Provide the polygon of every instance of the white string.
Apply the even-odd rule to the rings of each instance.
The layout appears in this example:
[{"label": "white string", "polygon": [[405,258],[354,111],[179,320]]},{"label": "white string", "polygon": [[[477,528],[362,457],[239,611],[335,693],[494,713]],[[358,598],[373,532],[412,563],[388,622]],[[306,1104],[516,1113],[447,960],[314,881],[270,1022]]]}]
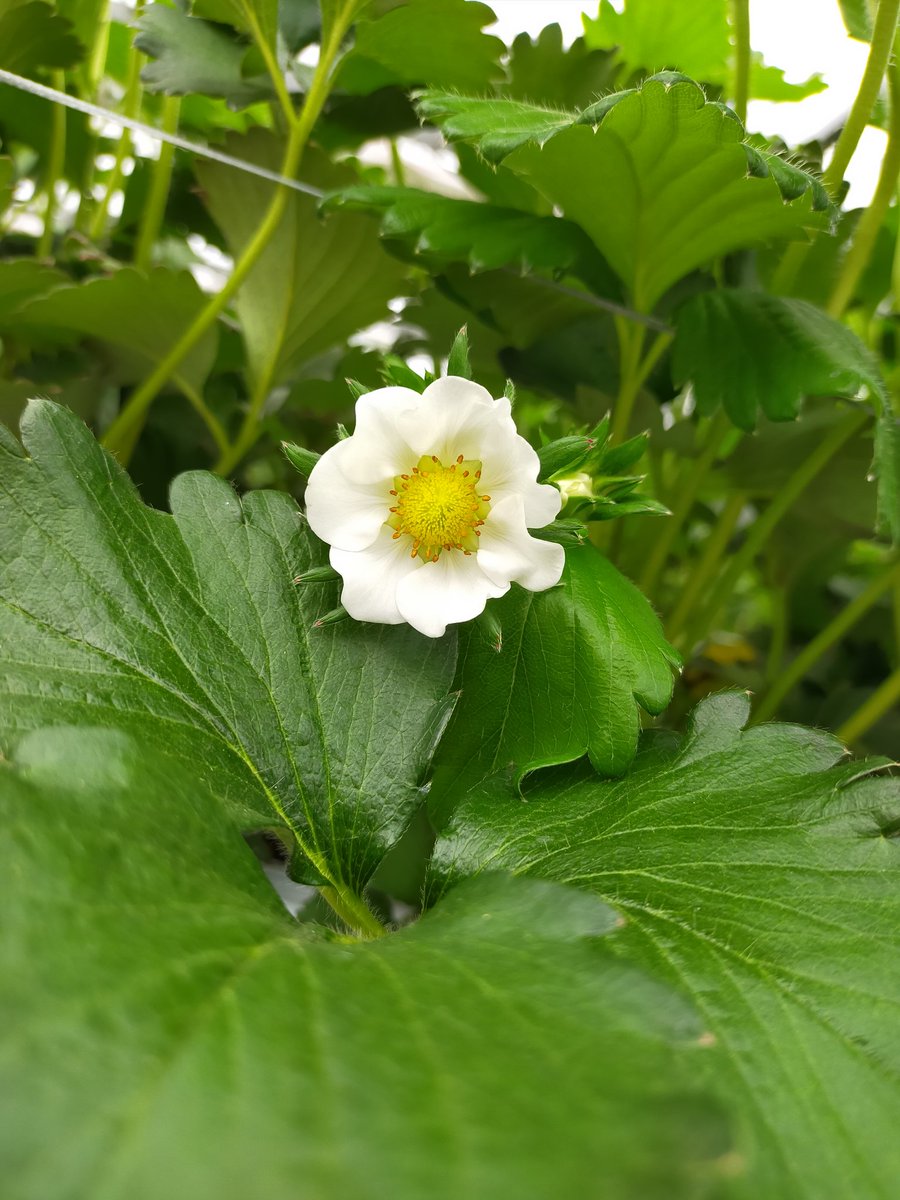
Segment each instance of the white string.
[{"label": "white string", "polygon": [[115,112],[0,68],[0,82],[87,115],[99,118],[167,143],[196,155],[251,174],[320,199],[326,194],[321,190],[299,181],[287,178],[275,172],[219,151],[213,148],[195,143],[142,122]]}]

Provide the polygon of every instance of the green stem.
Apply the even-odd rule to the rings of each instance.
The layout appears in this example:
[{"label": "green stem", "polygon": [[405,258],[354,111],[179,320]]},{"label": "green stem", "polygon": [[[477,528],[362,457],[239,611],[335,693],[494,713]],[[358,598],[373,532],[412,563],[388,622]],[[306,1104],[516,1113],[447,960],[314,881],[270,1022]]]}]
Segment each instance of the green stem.
[{"label": "green stem", "polygon": [[245,3],[241,6],[255,42],[260,51],[273,84],[278,101],[290,128],[296,119],[295,111],[284,78],[272,49],[261,28],[253,5]]},{"label": "green stem", "polygon": [[361,898],[342,885],[320,887],[320,893],[339,917],[351,930],[371,938],[378,938],[386,935],[387,930]]},{"label": "green stem", "polygon": [[[108,178],[102,202],[94,213],[88,228],[88,235],[91,241],[99,241],[105,229],[110,200],[120,185],[123,177],[124,160],[131,151],[132,143],[131,134],[127,127],[123,127],[118,140],[114,165]],[[139,52],[132,47],[129,54],[129,62],[125,94],[123,100],[123,114],[133,119],[137,116],[140,108],[142,92],[140,77],[141,59]]]},{"label": "green stem", "polygon": [[[105,435],[103,444],[127,462],[151,404],[181,362],[214,323],[253,268],[279,226],[289,198],[289,188],[278,186],[260,223],[234,267],[228,280],[219,293],[212,297],[187,330],[142,385],[132,395]],[[280,171],[287,178],[294,178],[311,131],[328,95],[332,72],[342,40],[357,5],[355,0],[351,0],[338,14],[330,28],[330,36],[322,51],[310,88],[298,118],[292,125]]]},{"label": "green stem", "polygon": [[900,667],[898,667],[866,701],[836,732],[836,736],[843,742],[851,745],[856,742],[896,703],[900,700]]},{"label": "green stem", "polygon": [[840,449],[869,420],[871,413],[855,408],[835,426],[786,482],[751,528],[745,541],[720,577],[706,606],[684,639],[689,649],[705,636],[734,590],[738,581],[763,547],[774,529],[805,489]]},{"label": "green stem", "polygon": [[196,389],[180,376],[176,376],[175,380],[184,395],[203,421],[213,438],[220,453],[224,453],[228,447],[228,437],[222,425],[214,413],[209,409],[202,396]]},{"label": "green stem", "polygon": [[256,442],[260,432],[259,425],[265,401],[269,393],[277,362],[277,356],[273,355],[271,361],[266,365],[256,383],[246,414],[234,443],[225,446],[214,468],[215,473],[222,475],[229,474]]},{"label": "green stem", "polygon": [[[51,116],[51,136],[45,184],[46,194],[46,204],[44,216],[44,225],[37,249],[37,257],[41,258],[49,256],[52,251],[54,238],[53,226],[57,208],[56,193],[56,185],[62,175],[65,161],[66,135],[66,110],[61,104],[53,104]],[[66,84],[64,71],[57,70],[52,73],[52,86],[59,91],[65,91]]]},{"label": "green stem", "polygon": [[874,196],[858,222],[853,240],[825,310],[833,317],[840,317],[852,299],[858,282],[870,259],[879,232],[895,192],[900,171],[900,68],[892,66],[888,73],[891,107],[888,140]]},{"label": "green stem", "polygon": [[[163,221],[170,188],[175,147],[167,142],[161,142],[159,156],[154,165],[150,189],[139,227],[134,254],[135,267],[146,272],[151,267],[153,250]],[[164,132],[172,134],[177,132],[180,116],[181,98],[177,96],[167,96],[163,103],[161,127]]]},{"label": "green stem", "polygon": [[674,543],[692,509],[698,494],[720,452],[722,445],[732,427],[721,408],[710,423],[703,449],[696,460],[686,462],[671,517],[661,523],[660,533],[647,560],[638,582],[644,593],[652,593]]},{"label": "green stem", "polygon": [[786,588],[774,586],[767,589],[772,609],[770,642],[766,660],[765,677],[767,682],[777,677],[782,668],[789,630],[790,606],[789,594]]},{"label": "green stem", "polygon": [[642,382],[642,369],[641,358],[646,332],[645,326],[631,326],[624,318],[614,317],[620,348],[620,385],[615,405],[610,436],[610,444],[616,444],[626,440],[634,402]]},{"label": "green stem", "polygon": [[751,51],[749,0],[731,0],[732,25],[734,30],[735,44],[734,109],[742,124],[746,122],[750,75]]},{"label": "green stem", "polygon": [[721,557],[729,544],[738,520],[747,502],[746,493],[738,492],[729,496],[714,528],[707,540],[699,563],[691,573],[677,605],[667,626],[667,636],[673,644],[683,629],[697,602],[713,575]]},{"label": "green stem", "polygon": [[754,722],[765,721],[774,715],[782,701],[811,668],[834,644],[838,642],[893,584],[900,579],[900,559],[890,564],[886,570],[875,576],[864,590],[849,604],[841,610],[823,630],[804,648],[770,689],[757,707],[753,717]]},{"label": "green stem", "polygon": [[[868,59],[855,99],[835,147],[833,156],[823,176],[823,183],[833,199],[837,199],[844,175],[870,117],[880,91],[881,84],[890,62],[900,9],[900,0],[880,0],[876,14]],[[779,293],[791,292],[813,242],[791,244],[772,279],[772,291]]]}]

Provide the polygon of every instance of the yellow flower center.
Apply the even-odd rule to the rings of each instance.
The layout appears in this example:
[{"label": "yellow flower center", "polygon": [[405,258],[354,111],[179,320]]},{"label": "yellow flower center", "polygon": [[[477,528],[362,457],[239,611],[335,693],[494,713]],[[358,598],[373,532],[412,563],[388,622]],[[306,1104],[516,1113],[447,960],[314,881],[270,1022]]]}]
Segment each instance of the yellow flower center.
[{"label": "yellow flower center", "polygon": [[395,530],[394,539],[407,535],[412,539],[411,557],[418,556],[426,561],[437,561],[442,551],[456,549],[468,554],[478,550],[479,529],[490,510],[490,497],[477,492],[483,464],[476,460],[465,460],[461,454],[451,466],[445,468],[437,456],[422,456],[411,473],[395,477],[391,494],[396,500],[387,523]]}]

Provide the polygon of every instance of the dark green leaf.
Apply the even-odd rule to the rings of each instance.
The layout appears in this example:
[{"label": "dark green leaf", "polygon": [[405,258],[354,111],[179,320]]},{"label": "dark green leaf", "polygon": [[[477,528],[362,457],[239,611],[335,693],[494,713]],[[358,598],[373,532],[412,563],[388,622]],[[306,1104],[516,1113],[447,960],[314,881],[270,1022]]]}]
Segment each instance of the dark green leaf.
[{"label": "dark green leaf", "polygon": [[[316,198],[292,192],[280,225],[240,289],[235,305],[246,345],[248,372],[254,387],[277,383],[300,363],[332,347],[385,314],[388,300],[402,291],[402,269],[384,253],[372,222],[354,214],[336,214],[323,221],[318,215]],[[197,162],[196,169],[211,214],[222,231],[233,255],[237,257],[253,236],[274,192],[274,184],[217,163]],[[245,137],[231,137],[226,144],[231,154],[277,171],[284,148],[269,132],[258,130]],[[348,173],[308,154],[304,158],[304,178],[333,187],[346,179]]]},{"label": "dark green leaf", "polygon": [[462,694],[437,753],[432,791],[439,814],[480,779],[511,765],[517,778],[538,767],[565,762],[587,754],[599,773],[622,775],[635,755],[639,729],[638,704],[651,714],[663,711],[671,696],[678,656],[666,642],[659,622],[646,598],[591,546],[569,551],[561,586],[538,595],[517,588],[491,606],[503,631],[503,651],[497,656],[475,626],[463,628],[456,686]]},{"label": "dark green leaf", "polygon": [[864,386],[879,399],[885,394],[876,359],[849,328],[805,301],[740,289],[722,289],[699,294],[677,309],[672,371],[676,387],[692,382],[699,412],[709,414],[722,405],[732,421],[742,429],[754,429],[760,408],[772,420],[791,420],[798,416],[804,396],[856,396]]},{"label": "dark green leaf", "polygon": [[399,243],[407,252],[432,265],[450,262],[465,262],[474,273],[509,266],[524,271],[537,270],[551,273],[572,272],[606,295],[616,295],[620,289],[613,273],[584,232],[575,223],[550,216],[541,216],[501,206],[451,198],[410,188],[370,186],[355,186],[334,194],[326,203],[327,208],[355,209],[382,214],[381,232],[386,241]]},{"label": "dark green leaf", "polygon": [[615,1200],[702,1200],[729,1167],[730,1139],[719,1109],[694,1082],[702,1064],[719,1056],[702,1038],[703,1028],[672,990],[616,959],[616,915],[593,897],[555,885],[498,876],[463,885],[416,925],[372,943],[337,941],[291,919],[204,781],[112,730],[57,729],[33,734],[20,747],[15,765],[0,764],[6,914],[0,961],[2,1027],[0,1157],[9,1200],[174,1200],[347,1200],[353,1198],[539,1200],[595,1195]]},{"label": "dark green leaf", "polygon": [[512,795],[472,793],[436,851],[437,872],[446,879],[501,868],[585,887],[626,911],[628,923],[619,943],[623,958],[661,973],[693,997],[725,1055],[705,1077],[742,1110],[742,1158],[749,1172],[728,1194],[770,1200],[892,1200],[900,1168],[897,1024],[900,1014],[895,935],[900,921],[900,843],[896,836],[900,799],[898,780],[867,773],[866,764],[850,763],[830,770],[843,748],[826,733],[785,725],[763,725],[741,733],[750,705],[745,694],[721,693],[698,707],[687,739],[649,736],[628,778],[602,783],[583,765],[536,777],[524,804]]},{"label": "dark green leaf", "polygon": [[[140,381],[147,373],[148,364],[155,365],[171,348],[206,304],[202,291],[188,272],[175,272],[160,267],[146,273],[125,267],[112,276],[95,278],[83,284],[58,287],[22,306],[15,315],[16,328],[28,337],[69,342],[81,334],[109,345],[115,369],[122,381]],[[173,378],[199,391],[211,369],[216,349],[216,332],[208,331],[183,360]]]},{"label": "dark green leaf", "polygon": [[53,6],[40,0],[0,0],[0,44],[3,48],[3,68],[14,73],[28,75],[41,68],[71,68],[84,56],[85,48],[75,35],[72,25],[55,11]]},{"label": "dark green leaf", "polygon": [[181,9],[155,2],[138,17],[138,32],[134,45],[154,60],[143,69],[142,79],[148,90],[180,95],[198,93],[225,98],[236,107],[244,107],[273,94],[272,82],[265,76],[246,78],[243,69],[247,46],[220,24],[214,24],[189,15]]},{"label": "dark green leaf", "polygon": [[407,0],[370,20],[364,7],[356,24],[354,45],[339,69],[336,87],[349,93],[368,93],[390,84],[427,84],[441,88],[482,89],[499,74],[497,62],[505,47],[499,39],[482,33],[482,27],[494,20],[494,15],[486,5],[468,0]]},{"label": "dark green leaf", "polygon": [[563,108],[578,109],[592,102],[598,94],[610,90],[618,68],[611,53],[587,48],[584,38],[578,38],[569,46],[563,46],[562,31],[557,23],[543,28],[534,40],[524,33],[516,37],[510,49],[508,68],[508,80],[503,86],[503,93],[512,98],[539,104],[558,105]]},{"label": "dark green leaf", "polygon": [[180,762],[203,763],[205,780],[248,827],[277,826],[293,830],[319,873],[359,888],[415,811],[436,720],[452,679],[455,638],[432,642],[405,628],[349,626],[313,632],[312,623],[336,603],[334,588],[298,589],[291,579],[322,560],[321,548],[306,533],[294,501],[282,494],[255,491],[240,502],[226,482],[200,472],[181,476],[171,488],[172,517],[142,506],[131,482],[72,415],[47,402],[34,402],[23,421],[24,458],[11,440],[1,453],[4,502],[2,645],[4,649],[2,719],[5,751],[19,733],[48,723],[91,720],[132,733],[145,745]]}]

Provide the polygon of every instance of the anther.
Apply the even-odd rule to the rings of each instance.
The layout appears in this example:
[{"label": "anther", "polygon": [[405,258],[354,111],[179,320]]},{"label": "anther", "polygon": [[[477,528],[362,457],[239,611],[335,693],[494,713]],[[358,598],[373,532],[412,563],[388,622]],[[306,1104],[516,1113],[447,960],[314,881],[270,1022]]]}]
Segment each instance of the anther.
[{"label": "anther", "polygon": [[457,464],[461,464],[464,460],[464,456],[461,454],[459,454],[456,460]]}]

